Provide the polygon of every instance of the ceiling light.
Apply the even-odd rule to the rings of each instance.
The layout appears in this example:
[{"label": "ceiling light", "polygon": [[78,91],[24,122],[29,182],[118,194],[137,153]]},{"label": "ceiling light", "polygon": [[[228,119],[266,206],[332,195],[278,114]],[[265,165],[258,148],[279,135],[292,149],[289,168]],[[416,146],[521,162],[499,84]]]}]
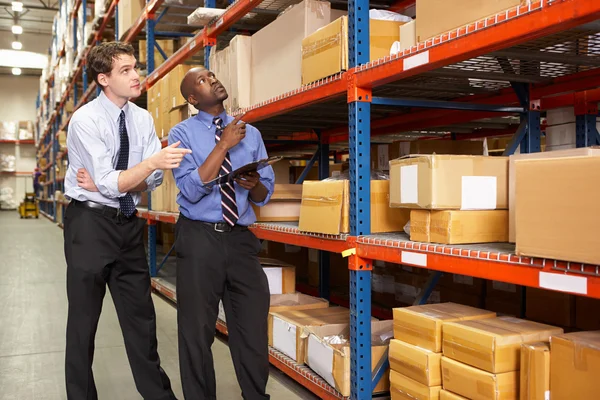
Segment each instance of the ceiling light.
[{"label": "ceiling light", "polygon": [[12,33],[16,35],[19,35],[23,33],[23,29],[22,26],[18,25],[13,25],[12,28]]},{"label": "ceiling light", "polygon": [[18,12],[22,12],[23,10],[23,3],[19,1],[13,1],[12,4],[12,11]]},{"label": "ceiling light", "polygon": [[13,43],[12,41],[12,49],[15,50],[21,50],[22,48],[22,43],[18,41],[14,41]]},{"label": "ceiling light", "polygon": [[35,69],[44,69],[48,62],[48,56],[43,54],[26,51],[18,51],[14,50],[0,49],[0,67],[7,67],[14,68],[12,67]]},{"label": "ceiling light", "polygon": [[15,75],[21,75],[21,71],[22,72],[20,68],[12,68],[12,74]]}]

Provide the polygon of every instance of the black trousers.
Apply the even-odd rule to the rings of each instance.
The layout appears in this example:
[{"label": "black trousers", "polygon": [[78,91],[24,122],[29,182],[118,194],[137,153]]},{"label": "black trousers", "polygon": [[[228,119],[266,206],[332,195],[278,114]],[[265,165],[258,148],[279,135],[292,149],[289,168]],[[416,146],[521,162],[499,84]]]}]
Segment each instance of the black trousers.
[{"label": "black trousers", "polygon": [[137,389],[145,400],[175,399],[169,379],[161,367],[157,347],[155,310],[151,297],[151,287],[143,240],[144,220],[136,218],[110,217],[72,202],[67,208],[64,218],[64,238],[67,273],[68,316],[66,350],[66,386],[68,400],[98,399],[92,370],[95,336],[107,284],[110,290],[117,313],[124,338],[125,346]]},{"label": "black trousers", "polygon": [[179,353],[182,384],[185,398],[191,400],[216,400],[216,382],[211,347],[214,340],[219,301],[222,299],[226,314],[230,349],[237,378],[245,400],[261,400],[270,398],[266,393],[266,386],[269,375],[267,320],[270,300],[268,282],[257,256],[261,247],[260,242],[251,231],[237,227],[230,232],[218,233],[207,224],[180,216],[176,228],[178,324],[179,332]]}]

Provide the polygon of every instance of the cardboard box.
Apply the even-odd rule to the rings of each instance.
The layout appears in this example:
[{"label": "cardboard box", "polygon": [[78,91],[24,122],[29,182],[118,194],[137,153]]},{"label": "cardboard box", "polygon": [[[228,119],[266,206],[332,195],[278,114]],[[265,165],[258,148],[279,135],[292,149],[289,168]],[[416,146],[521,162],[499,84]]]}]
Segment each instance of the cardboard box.
[{"label": "cardboard box", "polygon": [[512,317],[500,317],[474,321],[463,321],[445,324],[443,328],[443,348],[444,356],[492,373],[501,373],[519,370],[521,344],[549,340],[550,336],[563,333],[564,329]]},{"label": "cardboard box", "polygon": [[470,400],[466,398],[446,390],[441,390],[440,395],[440,400]]},{"label": "cardboard box", "polygon": [[[348,69],[348,16],[343,16],[308,36],[302,40],[302,84],[305,85],[338,73]],[[390,56],[390,50],[394,42],[400,40],[399,29],[406,22],[386,21],[370,19],[369,24],[369,47],[370,61],[376,60]]]},{"label": "cardboard box", "polygon": [[575,326],[580,329],[585,330],[600,330],[600,311],[600,300],[581,296],[576,296],[576,319]]},{"label": "cardboard box", "polygon": [[329,303],[326,299],[318,298],[299,293],[290,293],[288,294],[272,294],[270,297],[270,304],[269,313],[275,313],[293,310],[297,311],[304,310],[321,309],[329,307]]},{"label": "cardboard box", "polygon": [[399,30],[400,40],[400,50],[401,52],[412,47],[412,46],[416,46],[417,42],[416,37],[416,20],[407,23],[400,26]]},{"label": "cardboard box", "polygon": [[429,154],[452,155],[486,155],[486,146],[484,140],[450,140],[441,139],[437,140],[415,140],[410,142],[410,154]]},{"label": "cardboard box", "polygon": [[418,17],[418,22],[416,28],[417,42],[421,42],[438,35],[463,26],[521,4],[522,0],[419,0],[416,5],[416,14]]},{"label": "cardboard box", "polygon": [[585,263],[600,265],[600,255],[597,238],[600,233],[600,214],[588,212],[597,206],[597,200],[600,195],[600,186],[596,184],[600,179],[600,157],[575,157],[569,158],[534,160],[522,160],[516,162],[516,192],[519,197],[516,207],[516,254]]},{"label": "cardboard box", "polygon": [[297,277],[302,277],[306,278],[308,274],[308,249],[303,247],[296,246],[277,242],[267,241],[263,241],[262,244],[263,247],[260,253],[260,257],[265,257],[283,261],[285,263],[296,267],[296,273]]},{"label": "cardboard box", "polygon": [[327,308],[323,308],[303,310],[293,310],[273,313],[269,313],[268,322],[268,344],[300,364],[305,364],[306,344],[306,336],[303,336],[303,331],[305,327],[312,326],[318,326],[332,324],[349,324],[350,313],[348,309],[341,307],[331,307]]},{"label": "cardboard box", "polygon": [[390,392],[392,400],[439,400],[440,396],[441,386],[437,386],[429,387],[410,378],[402,374],[392,370],[390,373]]},{"label": "cardboard box", "polygon": [[257,222],[271,222],[294,221],[298,221],[300,214],[300,207],[302,199],[302,185],[286,184],[275,184],[273,194],[270,200],[266,205],[259,207],[253,204],[252,207],[256,216]]},{"label": "cardboard box", "polygon": [[441,353],[435,353],[396,339],[390,340],[389,356],[390,368],[395,371],[419,383],[429,387],[434,386],[441,386],[442,382],[441,369]]},{"label": "cardboard box", "polygon": [[410,240],[412,241],[430,243],[431,241],[431,212],[428,210],[423,210],[415,209],[410,211]]},{"label": "cardboard box", "polygon": [[575,296],[566,293],[556,292],[548,290],[526,287],[526,317],[532,320],[565,327],[575,326],[576,311]]},{"label": "cardboard box", "polygon": [[127,32],[140,16],[146,5],[146,2],[143,0],[121,0],[118,5],[118,32],[121,38],[125,36]]},{"label": "cardboard box", "polygon": [[600,147],[597,146],[593,147],[574,149],[541,152],[537,153],[521,154],[513,155],[509,157],[509,228],[509,241],[514,244],[516,240],[516,204],[517,200],[516,189],[516,162],[521,160],[538,159],[547,159],[569,157],[581,157],[585,156],[590,157],[595,157],[600,156]]},{"label": "cardboard box", "polygon": [[538,343],[522,344],[521,349],[520,392],[520,400],[549,400],[550,396],[550,347],[548,342],[539,342]]},{"label": "cardboard box", "polygon": [[[349,181],[345,180],[337,181],[307,181],[303,182],[302,203],[300,210],[299,227],[300,231],[334,234],[346,233],[350,231],[349,210],[349,200],[350,196]],[[385,180],[371,180],[371,233],[402,231],[410,217],[409,210],[394,210],[389,208],[389,188],[390,182]]]},{"label": "cardboard box", "polygon": [[443,389],[452,392],[473,400],[519,400],[519,371],[514,371],[497,374],[493,374],[467,365],[443,356],[442,361]]},{"label": "cardboard box", "polygon": [[[172,56],[175,51],[175,42],[172,40],[156,40],[156,42],[167,56],[168,57]],[[139,40],[139,47],[138,45],[139,53],[139,62],[143,64],[147,64],[147,44],[146,40]],[[155,68],[156,68],[166,61],[156,47],[154,49],[154,64]]]},{"label": "cardboard box", "polygon": [[489,318],[495,317],[495,313],[489,311],[461,305],[453,303],[443,303],[441,304],[435,304],[393,309],[394,327],[394,338],[431,351],[438,353],[442,351],[442,327],[445,323],[466,320]]},{"label": "cardboard box", "polygon": [[[350,396],[350,348],[349,341],[350,333],[348,324],[337,324],[335,325],[327,325],[307,327],[304,334],[308,336],[307,343],[306,364],[345,397]],[[381,359],[386,356],[388,348],[387,340],[392,336],[392,320],[388,321],[372,321],[371,326],[371,358],[372,368],[375,369]],[[372,393],[379,393],[388,391],[390,386],[389,368],[374,389]],[[338,336],[346,341],[342,344],[330,344],[325,337]]]},{"label": "cardboard box", "polygon": [[312,0],[305,0],[287,10],[273,22],[257,32],[252,36],[251,93],[251,104],[257,104],[269,100],[287,92],[300,88],[302,83],[302,51],[302,40],[319,29],[331,23],[330,15],[331,7],[329,2]]},{"label": "cardboard box", "polygon": [[296,292],[295,287],[296,280],[295,277],[295,267],[284,263],[278,260],[260,257],[259,260],[268,279],[270,294],[287,294]]},{"label": "cardboard box", "polygon": [[461,244],[503,242],[508,240],[508,210],[483,210],[477,211],[447,210],[445,211],[431,211],[431,218],[430,227],[431,231],[430,238],[432,243],[451,244]]},{"label": "cardboard box", "polygon": [[390,161],[390,207],[433,209],[506,209],[508,205],[507,192],[508,157],[467,156],[455,155],[421,155],[407,157]]},{"label": "cardboard box", "polygon": [[591,332],[580,332],[554,336],[551,338],[550,369],[550,387],[552,400],[596,399],[600,390],[600,347],[600,330]]}]

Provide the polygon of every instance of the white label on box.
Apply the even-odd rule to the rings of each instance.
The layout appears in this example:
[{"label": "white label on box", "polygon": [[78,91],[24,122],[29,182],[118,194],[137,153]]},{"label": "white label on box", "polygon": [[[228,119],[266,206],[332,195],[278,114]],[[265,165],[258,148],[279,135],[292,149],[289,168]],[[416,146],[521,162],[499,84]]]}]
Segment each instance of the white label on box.
[{"label": "white label on box", "polygon": [[545,397],[544,395],[545,400],[550,400],[550,391],[548,390],[549,391],[545,391]]},{"label": "white label on box", "polygon": [[402,263],[410,264],[415,265],[426,267],[427,265],[427,255],[425,254],[418,253],[406,251],[402,251],[401,255],[401,259]]},{"label": "white label on box", "polygon": [[309,262],[313,263],[317,263],[318,261],[318,250],[314,249],[308,249],[308,254]]},{"label": "white label on box", "polygon": [[295,361],[297,361],[296,346],[296,326],[277,317],[273,316],[273,347],[290,357]]},{"label": "white label on box", "polygon": [[496,209],[497,189],[497,178],[494,176],[462,176],[461,209],[464,210],[491,210]]},{"label": "white label on box", "polygon": [[403,68],[405,71],[425,64],[429,63],[429,50],[428,50],[421,53],[408,57],[403,60]]},{"label": "white label on box", "polygon": [[568,276],[570,275],[540,272],[539,279],[539,286],[543,288],[572,293],[587,295],[588,291],[587,284],[588,286],[588,280],[584,277]]},{"label": "white label on box", "polygon": [[378,149],[377,153],[378,157],[377,164],[377,169],[380,170],[388,170],[389,168],[389,145],[385,144],[381,145],[378,145]]},{"label": "white label on box", "polygon": [[414,204],[418,203],[418,165],[411,165],[407,166],[401,166],[401,191],[400,195],[401,199],[401,203],[406,204]]},{"label": "white label on box", "polygon": [[333,375],[334,352],[333,348],[322,342],[313,334],[311,334],[308,339],[307,348],[307,362],[308,366],[332,386],[335,387],[335,381]]},{"label": "white label on box", "polygon": [[471,286],[475,283],[473,278],[474,277],[456,274],[453,277],[453,282],[457,284],[469,285]]},{"label": "white label on box", "polygon": [[263,270],[267,276],[270,294],[282,294],[283,280],[283,272],[281,267],[264,267]]},{"label": "white label on box", "polygon": [[503,291],[512,293],[516,293],[517,289],[516,285],[504,282],[494,281],[493,280],[492,286],[494,290]]}]

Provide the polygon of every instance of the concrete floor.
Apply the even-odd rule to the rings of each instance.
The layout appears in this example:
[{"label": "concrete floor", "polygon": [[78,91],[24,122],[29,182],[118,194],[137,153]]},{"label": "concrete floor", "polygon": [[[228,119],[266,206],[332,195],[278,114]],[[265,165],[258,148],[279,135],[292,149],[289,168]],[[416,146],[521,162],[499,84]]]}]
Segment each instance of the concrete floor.
[{"label": "concrete floor", "polygon": [[[0,400],[48,400],[65,399],[64,371],[65,328],[67,312],[65,265],[63,250],[62,230],[41,216],[39,220],[20,220],[16,212],[2,211],[0,217]],[[94,366],[95,379],[100,399],[130,400],[142,398],[136,391],[124,348],[122,336],[111,297],[108,290],[96,338],[96,348]],[[183,399],[179,375],[177,345],[176,307],[162,297],[154,295],[157,318],[159,349],[163,367],[168,374],[178,398]],[[213,346],[217,382],[217,392],[220,399],[229,400],[242,399],[240,394],[227,344],[218,338]],[[272,367],[268,390],[273,399],[317,399],[312,394]]]}]

